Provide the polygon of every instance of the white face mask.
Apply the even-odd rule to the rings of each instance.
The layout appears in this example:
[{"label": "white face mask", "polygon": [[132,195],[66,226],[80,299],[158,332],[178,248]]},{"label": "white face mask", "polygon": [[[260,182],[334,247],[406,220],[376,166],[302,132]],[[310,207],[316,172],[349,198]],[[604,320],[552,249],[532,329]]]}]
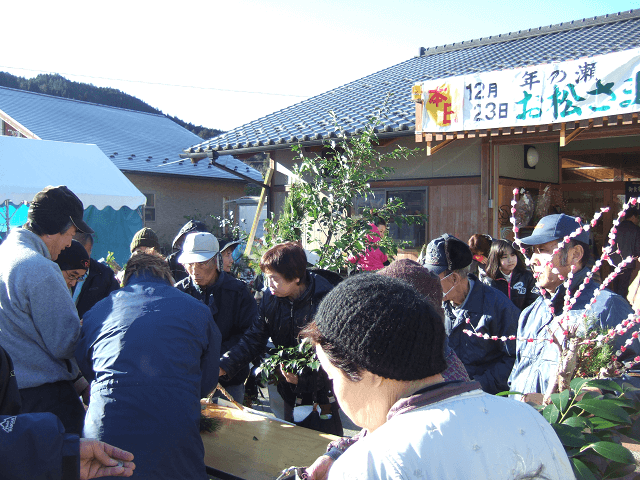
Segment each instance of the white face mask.
[{"label": "white face mask", "polygon": [[[456,286],[455,282],[452,287],[445,293],[443,293],[443,300]],[[441,278],[441,282],[450,276],[454,274],[452,273],[446,276],[442,279]]]}]

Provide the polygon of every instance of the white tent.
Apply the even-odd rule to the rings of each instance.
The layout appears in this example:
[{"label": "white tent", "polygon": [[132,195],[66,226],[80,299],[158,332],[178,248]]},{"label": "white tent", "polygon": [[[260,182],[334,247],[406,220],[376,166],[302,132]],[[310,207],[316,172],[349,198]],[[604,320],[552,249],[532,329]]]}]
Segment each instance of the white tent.
[{"label": "white tent", "polygon": [[33,200],[34,195],[48,185],[65,185],[81,199],[85,207],[94,206],[100,210],[108,206],[116,210],[126,206],[133,210],[145,203],[145,197],[107,157],[96,145],[68,143],[0,136],[0,202],[7,200],[15,205]]}]

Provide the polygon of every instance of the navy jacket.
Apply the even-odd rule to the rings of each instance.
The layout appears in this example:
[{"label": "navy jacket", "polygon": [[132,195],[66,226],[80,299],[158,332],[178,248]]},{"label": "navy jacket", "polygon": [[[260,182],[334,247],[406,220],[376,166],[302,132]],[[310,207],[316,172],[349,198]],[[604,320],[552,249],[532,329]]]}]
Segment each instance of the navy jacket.
[{"label": "navy jacket", "polygon": [[532,273],[528,270],[521,271],[514,270],[509,281],[498,271],[498,277],[494,280],[487,276],[483,278],[483,282],[500,291],[509,298],[520,311],[532,304],[539,296],[539,291],[537,287]]},{"label": "navy jacket", "polygon": [[[193,282],[190,276],[174,285],[180,290],[199,300],[208,306],[221,333],[222,337],[221,354],[227,352],[233,348],[254,322],[258,313],[257,304],[245,283],[222,271],[215,284],[203,290]],[[239,370],[233,377],[219,380],[223,386],[243,384],[249,373],[249,367],[248,362],[245,368]]]},{"label": "navy jacket", "polygon": [[52,413],[31,413],[12,416],[0,415],[0,477],[4,480],[74,480],[79,478],[79,436],[72,434],[66,434],[63,426],[59,419]]},{"label": "navy jacket", "polygon": [[[547,341],[530,342],[518,340],[517,344],[516,361],[509,380],[512,391],[523,393],[545,393],[550,381],[557,372],[558,358],[558,350],[556,346]],[[594,329],[607,330],[616,326],[633,312],[627,301],[620,296],[604,288],[598,296],[596,302],[591,306],[589,330]],[[542,297],[521,313],[517,337],[526,339],[531,338],[551,339],[550,328],[553,332],[558,330],[557,321]],[[584,331],[583,315],[586,311],[585,306],[590,303],[594,293],[601,285],[595,281],[590,281],[577,299],[570,312],[569,322],[572,324],[579,323],[579,330]],[[566,290],[564,285],[559,285],[552,299],[555,314],[561,316]],[[570,291],[573,294],[585,279],[588,269],[584,268],[575,275]],[[640,346],[636,339],[620,359],[632,358],[640,353]],[[632,331],[622,336],[617,336],[614,344],[617,348],[630,338]]]},{"label": "navy jacket", "polygon": [[[313,318],[321,300],[333,287],[330,282],[321,276],[307,271],[307,287],[300,297],[292,301],[272,295],[269,289],[265,288],[258,315],[252,326],[232,349],[226,353],[221,361],[221,366],[229,375],[233,375],[257,356],[264,353],[268,339],[271,338],[274,345],[288,348],[298,344],[298,334]],[[300,393],[307,393],[323,386],[323,382],[318,378],[319,372],[313,372],[308,375],[300,376],[296,390]]]},{"label": "navy jacket", "polygon": [[142,479],[207,479],[204,462],[204,449],[199,431],[200,399],[214,389],[218,380],[221,334],[206,306],[158,278],[143,275],[132,277],[128,285],[98,303],[85,315],[82,334],[76,350],[76,358],[87,380],[91,381],[91,398],[83,433],[85,437],[96,438],[134,453],[136,465],[135,477]]},{"label": "navy jacket", "polygon": [[87,277],[82,285],[81,290],[76,303],[79,318],[83,318],[84,314],[99,301],[109,296],[110,293],[120,288],[120,284],[117,280],[113,271],[109,266],[101,263],[91,258],[89,270]]},{"label": "navy jacket", "polygon": [[[519,310],[506,296],[497,290],[484,284],[471,274],[467,277],[475,282],[461,308],[455,310],[449,301],[443,303],[445,314],[445,326],[450,345],[465,366],[470,378],[479,382],[485,392],[493,394],[508,390],[508,380],[515,358],[515,341],[494,341],[467,335],[463,330],[470,330],[491,336],[506,337],[516,334],[518,323]],[[465,323],[470,318],[470,324]]]}]

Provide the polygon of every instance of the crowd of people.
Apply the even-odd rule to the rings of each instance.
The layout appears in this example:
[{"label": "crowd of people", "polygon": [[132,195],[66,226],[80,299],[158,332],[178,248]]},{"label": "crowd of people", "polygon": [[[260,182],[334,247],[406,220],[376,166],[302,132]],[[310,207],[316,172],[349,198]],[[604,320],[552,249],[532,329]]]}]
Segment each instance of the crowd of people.
[{"label": "crowd of people", "polygon": [[[156,235],[149,227],[138,231],[130,243],[131,257],[118,278],[109,267],[91,258],[93,229],[82,220],[83,204],[67,187],[47,187],[33,198],[25,226],[12,230],[0,248],[0,470],[3,478],[91,478],[109,476],[207,479],[203,444],[199,432],[200,400],[221,385],[225,395],[242,403],[251,364],[258,364],[269,345],[288,349],[307,339],[313,344],[322,367],[294,373],[281,369],[277,386],[285,421],[305,424],[293,415],[295,405],[316,405],[323,421],[312,427],[342,437],[341,409],[363,430],[356,436],[333,442],[306,472],[309,478],[405,478],[419,473],[426,478],[572,478],[572,468],[560,442],[547,421],[524,401],[546,392],[557,371],[558,351],[548,340],[562,334],[559,322],[567,293],[563,280],[573,273],[569,294],[581,286],[592,262],[588,231],[578,232],[576,218],[561,213],[542,218],[530,236],[521,240],[529,267],[514,244],[478,233],[465,242],[447,233],[431,241],[418,262],[406,259],[391,261],[375,246],[387,229],[383,221],[372,224],[366,252],[349,260],[363,272],[343,280],[337,275],[309,268],[308,257],[299,242],[287,242],[270,247],[259,261],[265,288],[259,306],[245,283],[230,274],[237,241],[216,238],[201,222],[189,221],[173,240],[174,253],[164,258]],[[599,282],[586,282],[564,321],[586,329],[613,329],[633,311],[624,297],[606,289],[591,301]],[[620,360],[636,357],[640,352],[637,339],[625,348]],[[630,232],[618,245],[623,257],[633,247]],[[627,290],[632,276],[625,274],[616,287]],[[517,391],[523,398],[502,398],[494,393]],[[632,337],[630,332],[615,339],[617,347]],[[558,243],[571,234],[571,240],[558,250]]]}]

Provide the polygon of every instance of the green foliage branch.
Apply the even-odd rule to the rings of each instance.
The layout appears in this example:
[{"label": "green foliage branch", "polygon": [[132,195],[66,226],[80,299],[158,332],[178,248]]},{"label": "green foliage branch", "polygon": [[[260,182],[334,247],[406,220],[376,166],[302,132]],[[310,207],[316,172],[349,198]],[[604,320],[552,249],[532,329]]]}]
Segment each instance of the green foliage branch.
[{"label": "green foliage branch", "polygon": [[263,360],[262,364],[257,369],[261,376],[263,382],[276,383],[279,379],[279,373],[280,365],[286,372],[301,376],[306,369],[317,372],[320,368],[320,363],[314,348],[309,341],[305,340],[298,345],[291,347],[279,347],[272,349],[272,354]]},{"label": "green foliage branch", "polygon": [[[409,149],[400,146],[389,152],[380,151],[375,148],[379,145],[377,131],[384,113],[384,108],[373,116],[359,133],[351,134],[339,126],[335,114],[330,112],[334,120],[336,138],[325,143],[322,155],[307,155],[300,144],[292,148],[298,160],[293,170],[296,180],[291,186],[280,217],[276,221],[266,220],[265,225],[267,244],[272,245],[286,241],[301,241],[305,244],[317,239],[319,246],[312,251],[319,256],[318,267],[338,271],[351,265],[346,258],[364,253],[371,245],[366,238],[371,226],[378,218],[401,225],[406,224],[424,224],[427,215],[405,215],[400,213],[403,206],[401,199],[393,199],[380,208],[364,208],[360,215],[352,215],[355,198],[375,198],[370,182],[387,178],[394,170],[389,164],[399,160],[406,160],[417,155],[420,149]],[[397,254],[398,244],[386,235],[374,245],[390,257]]]},{"label": "green foliage branch", "polygon": [[625,382],[621,385],[610,379],[591,379],[576,377],[570,382],[570,388],[551,395],[551,404],[544,406],[534,405],[555,430],[569,457],[578,480],[591,480],[616,478],[632,471],[635,460],[632,453],[619,443],[620,434],[635,440],[640,440],[640,435],[635,424],[640,407],[640,402],[631,394],[640,390]]}]

